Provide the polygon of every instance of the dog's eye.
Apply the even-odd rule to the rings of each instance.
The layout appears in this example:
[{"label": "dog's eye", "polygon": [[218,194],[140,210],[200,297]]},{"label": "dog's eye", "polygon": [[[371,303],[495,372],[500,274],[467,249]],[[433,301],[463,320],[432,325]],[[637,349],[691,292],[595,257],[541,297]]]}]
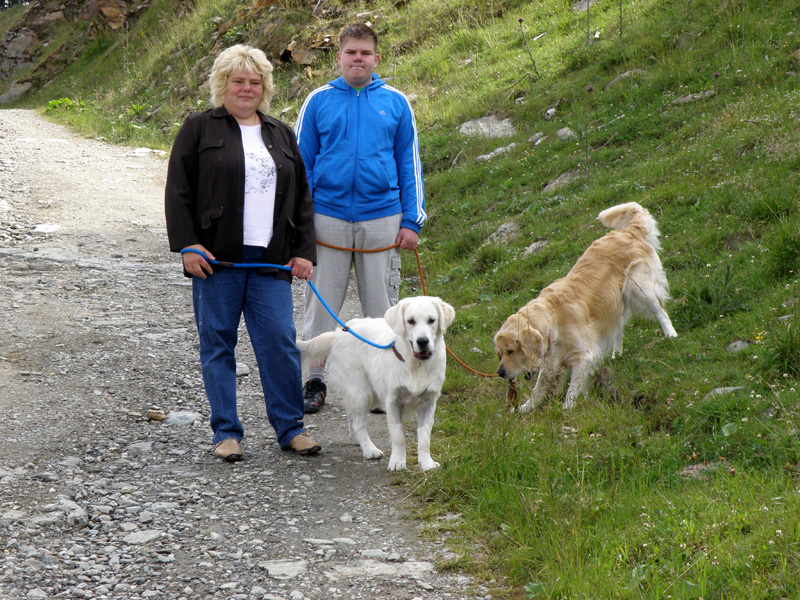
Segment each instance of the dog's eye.
[{"label": "dog's eye", "polygon": [[433,325],[435,323],[435,319],[434,318],[430,318],[428,321],[429,326],[430,325]]},{"label": "dog's eye", "polygon": [[413,319],[409,319],[408,322],[409,325],[414,326],[416,323],[417,322]]},{"label": "dog's eye", "polygon": [[510,349],[506,351],[508,355],[512,355],[514,354],[514,350],[512,349]]}]

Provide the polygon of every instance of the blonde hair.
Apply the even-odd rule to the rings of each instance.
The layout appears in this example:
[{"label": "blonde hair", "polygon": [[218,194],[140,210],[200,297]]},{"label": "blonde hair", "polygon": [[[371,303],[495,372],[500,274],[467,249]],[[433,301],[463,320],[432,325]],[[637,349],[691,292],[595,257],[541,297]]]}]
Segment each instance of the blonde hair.
[{"label": "blonde hair", "polygon": [[227,89],[227,79],[229,75],[239,71],[244,71],[259,75],[263,84],[263,96],[258,108],[265,115],[269,110],[271,100],[275,92],[272,75],[273,67],[262,50],[242,44],[238,44],[223,51],[218,55],[213,64],[210,76],[211,101],[214,107],[218,107],[224,105],[224,96]]}]

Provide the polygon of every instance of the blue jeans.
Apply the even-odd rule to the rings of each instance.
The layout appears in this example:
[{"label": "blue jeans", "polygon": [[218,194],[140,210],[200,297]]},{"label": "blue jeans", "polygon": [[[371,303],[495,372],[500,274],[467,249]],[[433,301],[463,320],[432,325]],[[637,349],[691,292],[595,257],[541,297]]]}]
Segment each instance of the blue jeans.
[{"label": "blue jeans", "polygon": [[[211,410],[210,422],[214,444],[229,438],[242,439],[245,431],[237,413],[235,348],[237,343],[240,318],[244,314],[245,322],[255,354],[265,400],[267,415],[282,448],[287,446],[296,435],[304,432],[303,420],[304,410],[300,353],[296,345],[291,284],[272,275],[260,275],[252,268],[226,268],[210,275],[205,279],[193,277],[193,302],[200,343],[200,356],[205,389]],[[248,263],[259,262],[264,248],[245,246],[243,260]]]}]

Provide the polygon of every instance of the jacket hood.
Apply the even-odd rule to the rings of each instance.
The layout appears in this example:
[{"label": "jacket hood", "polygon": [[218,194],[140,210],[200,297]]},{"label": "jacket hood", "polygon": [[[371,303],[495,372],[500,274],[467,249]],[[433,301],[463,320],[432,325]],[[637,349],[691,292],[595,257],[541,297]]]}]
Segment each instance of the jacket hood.
[{"label": "jacket hood", "polygon": [[[345,91],[352,88],[341,76],[336,79],[329,82],[331,86],[337,89]],[[385,82],[381,80],[377,74],[373,73],[372,76],[372,81],[362,89],[368,90],[368,91],[385,85]]]}]

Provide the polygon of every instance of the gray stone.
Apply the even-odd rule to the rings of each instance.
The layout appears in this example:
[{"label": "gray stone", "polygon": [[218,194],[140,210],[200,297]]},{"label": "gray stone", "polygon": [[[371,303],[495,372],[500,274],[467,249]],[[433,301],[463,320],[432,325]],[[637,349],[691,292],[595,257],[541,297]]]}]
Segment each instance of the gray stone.
[{"label": "gray stone", "polygon": [[750,342],[741,340],[737,340],[729,344],[726,349],[729,352],[739,352],[746,349],[750,346]]},{"label": "gray stone", "polygon": [[146,544],[159,538],[163,535],[163,531],[159,530],[145,530],[133,532],[121,540],[126,544],[137,545]]},{"label": "gray stone", "polygon": [[481,155],[475,158],[476,162],[483,162],[488,161],[497,156],[503,154],[507,153],[514,149],[517,145],[516,143],[512,143],[507,146],[498,148],[486,155]]},{"label": "gray stone", "polygon": [[579,137],[575,131],[568,127],[563,127],[556,132],[556,136],[561,140],[566,140],[575,139]]},{"label": "gray stone", "polygon": [[164,423],[167,425],[192,425],[197,422],[203,420],[203,416],[196,412],[192,411],[175,411],[167,413]]},{"label": "gray stone", "polygon": [[703,398],[703,400],[707,400],[714,397],[718,396],[734,394],[741,391],[745,389],[744,387],[740,386],[733,386],[729,387],[723,387],[712,390],[706,394]]},{"label": "gray stone", "polygon": [[494,115],[491,115],[477,119],[474,119],[466,122],[460,127],[459,134],[470,137],[483,137],[487,138],[508,137],[512,136],[516,134],[516,129],[509,118],[500,119]]},{"label": "gray stone", "polygon": [[519,232],[519,225],[514,221],[507,221],[499,226],[480,246],[497,245],[505,246],[512,240],[518,236]]},{"label": "gray stone", "polygon": [[614,87],[615,87],[626,80],[636,76],[640,76],[646,74],[646,71],[639,69],[631,69],[619,75],[613,79],[604,87],[604,91],[607,91]]},{"label": "gray stone", "polygon": [[297,560],[284,559],[280,560],[272,560],[259,563],[259,566],[267,571],[269,576],[275,579],[282,580],[288,580],[296,578],[306,571],[309,563],[305,560]]}]

